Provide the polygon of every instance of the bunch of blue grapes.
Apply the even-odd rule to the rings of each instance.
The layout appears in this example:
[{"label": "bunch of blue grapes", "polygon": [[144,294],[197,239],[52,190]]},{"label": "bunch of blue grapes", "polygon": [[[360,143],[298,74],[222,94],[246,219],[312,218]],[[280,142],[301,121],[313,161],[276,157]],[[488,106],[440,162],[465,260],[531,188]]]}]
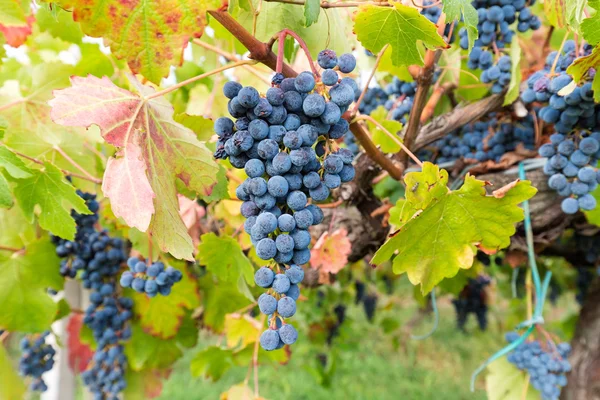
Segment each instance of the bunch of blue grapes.
[{"label": "bunch of blue grapes", "polygon": [[589,211],[596,208],[596,200],[591,193],[600,184],[600,171],[597,170],[596,166],[600,157],[600,132],[593,132],[590,136],[568,135],[557,133],[550,136],[550,142],[541,146],[538,151],[541,156],[549,158],[544,167],[544,173],[549,176],[548,186],[554,190],[561,196],[565,196],[561,204],[562,211],[567,214],[575,214],[580,210]]},{"label": "bunch of blue grapes", "polygon": [[461,158],[484,162],[490,160],[498,162],[505,153],[516,150],[519,145],[530,150],[535,149],[535,139],[534,120],[531,114],[520,120],[506,120],[500,115],[492,113],[489,118],[466,125],[461,129],[450,134],[432,144],[432,148],[437,150],[439,155],[436,163],[451,162]]},{"label": "bunch of blue grapes", "polygon": [[299,294],[297,285],[302,279],[295,276],[310,259],[309,245],[311,238],[308,228],[322,222],[324,216],[320,208],[308,202],[322,202],[328,199],[332,191],[354,178],[353,153],[345,148],[335,150],[335,140],[342,138],[349,131],[349,123],[341,117],[360,93],[355,80],[342,75],[353,72],[357,60],[350,54],[337,55],[332,50],[324,50],[318,54],[318,63],[322,70],[320,78],[306,70],[294,78],[283,78],[280,73],[275,75],[271,86],[262,97],[254,87],[244,87],[236,82],[227,82],[223,87],[224,95],[229,99],[228,108],[235,121],[224,117],[215,120],[214,128],[219,140],[214,157],[228,159],[235,168],[244,169],[248,177],[236,190],[237,197],[242,201],[241,214],[246,218],[244,229],[250,235],[259,259],[273,260],[274,268],[264,267],[257,272],[256,282],[259,286],[272,289],[260,301],[265,312],[269,311],[269,328],[262,334],[260,342],[264,349],[271,350],[296,341],[297,334],[294,328],[283,320],[295,312],[295,302]]},{"label": "bunch of blue grapes", "polygon": [[[539,18],[533,14],[529,6],[533,5],[533,1],[527,2],[523,0],[476,0],[471,3],[477,9],[479,21],[478,26],[479,37],[476,41],[469,55],[468,68],[482,70],[481,82],[492,84],[492,93],[498,94],[505,90],[511,79],[511,59],[505,55],[501,55],[503,50],[511,43],[515,35],[514,22],[519,33],[538,29],[541,25]],[[466,27],[459,31],[459,43],[462,49],[468,49],[468,36]]]},{"label": "bunch of blue grapes", "polygon": [[[566,374],[571,370],[571,366],[567,358],[571,350],[570,344],[565,342],[555,346],[549,342],[543,344],[536,340],[523,342],[507,356],[508,361],[513,364],[519,369],[528,373],[530,378],[530,383],[535,389],[539,391],[543,400],[559,400],[562,387],[566,386],[567,380]],[[510,332],[506,334],[506,341],[511,343],[517,340],[520,336],[515,332]]]},{"label": "bunch of blue grapes", "polygon": [[467,284],[462,290],[457,298],[452,300],[456,312],[457,320],[457,327],[461,330],[465,331],[465,326],[469,317],[472,313],[476,317],[480,330],[484,331],[487,327],[487,314],[488,310],[486,288],[490,283],[490,279],[480,274],[476,279],[469,279]]},{"label": "bunch of blue grapes", "polygon": [[120,282],[122,287],[134,289],[137,293],[145,293],[150,297],[154,297],[158,294],[165,296],[170,294],[174,284],[182,280],[183,275],[180,271],[170,266],[165,269],[165,265],[159,261],[151,263],[147,260],[141,260],[137,257],[131,257],[127,260],[127,264],[130,270],[125,272],[121,275]]},{"label": "bunch of blue grapes", "polygon": [[[527,80],[527,89],[522,92],[521,99],[525,104],[540,103],[544,106],[539,110],[539,117],[548,124],[554,124],[554,128],[557,133],[568,134],[577,129],[592,130],[600,124],[600,116],[598,112],[598,106],[594,103],[592,85],[592,79],[596,73],[590,71],[585,82],[564,93],[560,92],[573,82],[572,77],[565,71],[577,57],[577,49],[574,41],[566,41],[561,52],[552,52],[547,56],[544,68],[531,75]],[[585,56],[591,54],[592,46],[585,43],[581,56]]]},{"label": "bunch of blue grapes", "polygon": [[56,246],[56,254],[62,258],[60,266],[60,274],[66,277],[75,278],[79,271],[84,287],[99,290],[107,277],[113,277],[118,273],[121,264],[125,259],[125,254],[123,250],[123,241],[119,238],[111,238],[106,231],[96,229],[99,206],[95,195],[78,191],[78,195],[84,199],[88,207],[94,214],[87,215],[79,214],[73,211],[71,213],[77,225],[75,240],[71,241],[52,236],[52,240]]},{"label": "bunch of blue grapes", "polygon": [[123,343],[132,337],[128,322],[132,317],[133,301],[128,298],[121,297],[116,286],[116,278],[126,257],[122,239],[113,238],[104,230],[98,230],[97,226],[99,206],[94,195],[78,191],[93,215],[82,215],[71,212],[77,224],[77,229],[74,242],[53,237],[58,255],[63,258],[61,262],[61,274],[73,278],[79,275],[85,288],[91,289],[89,298],[90,304],[85,311],[83,321],[92,331],[97,347],[89,366],[82,376],[84,383],[98,400],[118,399],[118,394],[127,386],[124,377],[126,366],[126,359],[123,349]]},{"label": "bunch of blue grapes", "polygon": [[50,345],[45,343],[45,339],[49,334],[49,330],[41,334],[28,334],[21,340],[20,344],[21,356],[19,364],[19,370],[21,375],[31,377],[32,381],[30,385],[30,390],[35,391],[43,392],[47,390],[47,386],[42,378],[43,374],[51,370],[54,364],[55,349]]}]

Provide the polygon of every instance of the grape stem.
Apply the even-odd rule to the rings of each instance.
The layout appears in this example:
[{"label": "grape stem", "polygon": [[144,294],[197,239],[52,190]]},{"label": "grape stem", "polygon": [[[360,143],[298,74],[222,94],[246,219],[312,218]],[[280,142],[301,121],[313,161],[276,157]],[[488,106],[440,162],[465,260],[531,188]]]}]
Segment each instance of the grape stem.
[{"label": "grape stem", "polygon": [[560,46],[556,53],[549,75],[551,76],[554,75],[556,66],[558,62],[558,60],[561,54],[565,44],[570,34],[570,30],[567,30],[564,36]]},{"label": "grape stem", "polygon": [[[93,182],[93,183],[100,184],[103,182],[100,179],[77,174],[63,169],[59,169],[64,175]],[[39,165],[44,165],[44,162],[40,160],[14,150],[2,142],[0,144],[18,156],[26,159],[35,163]]]},{"label": "grape stem", "polygon": [[454,82],[447,82],[441,85],[437,85],[434,89],[432,94],[428,100],[423,110],[420,120],[421,124],[425,123],[428,120],[434,115],[435,109],[437,105],[443,94],[452,90],[457,87]]},{"label": "grape stem", "polygon": [[377,121],[369,115],[360,115],[356,117],[356,120],[365,120],[370,122],[377,126],[381,130],[397,144],[398,144],[403,151],[418,165],[421,167],[423,166],[423,163],[411,152],[407,146],[398,139],[395,135],[390,132]]},{"label": "grape stem", "polygon": [[320,77],[310,53],[306,44],[304,40],[295,32],[289,29],[283,29],[283,30],[274,35],[267,44],[267,47],[271,50],[274,43],[278,40],[278,48],[277,61],[275,71],[282,74],[284,50],[285,37],[289,35],[295,39],[302,49],[306,56],[309,62],[312,73],[317,77]]},{"label": "grape stem", "polygon": [[[236,55],[232,53],[229,53],[215,46],[209,44],[199,39],[193,39],[192,42],[193,43],[208,50],[220,55],[229,61],[232,62],[240,61],[241,59]],[[270,85],[270,81],[265,77],[262,72],[250,65],[243,65],[242,68],[253,74],[264,82]]]},{"label": "grape stem", "polygon": [[15,253],[24,250],[24,248],[15,248],[7,246],[0,245],[0,251],[6,251]]},{"label": "grape stem", "polygon": [[60,146],[54,144],[53,149],[55,150],[72,165],[81,172],[92,181],[95,182],[101,182],[101,180],[93,176],[81,166],[66,153]]},{"label": "grape stem", "polygon": [[359,97],[354,106],[352,113],[355,116],[358,111],[361,103],[365,95],[369,88],[369,85],[376,72],[382,58],[385,52],[388,48],[390,44],[385,44],[378,54],[375,63],[371,72]]},{"label": "grape stem", "polygon": [[196,81],[203,79],[207,77],[224,71],[230,69],[245,65],[253,65],[259,62],[255,60],[241,60],[228,65],[227,65],[194,77],[188,79],[178,83],[165,89],[158,91],[145,97],[144,99],[147,100],[162,96],[180,88]]},{"label": "grape stem", "polygon": [[[319,6],[324,9],[333,8],[351,8],[358,7],[362,5],[371,5],[385,7],[389,7],[393,5],[389,2],[365,1],[344,1],[334,2],[322,1]],[[281,3],[286,4],[299,5],[304,6],[306,1],[300,0],[263,0],[269,2]]]},{"label": "grape stem", "polygon": [[426,6],[424,5],[420,5],[416,4],[414,0],[411,0],[412,4],[415,8],[424,9],[426,9],[435,7],[439,6],[442,2],[441,1],[437,1],[431,4]]}]

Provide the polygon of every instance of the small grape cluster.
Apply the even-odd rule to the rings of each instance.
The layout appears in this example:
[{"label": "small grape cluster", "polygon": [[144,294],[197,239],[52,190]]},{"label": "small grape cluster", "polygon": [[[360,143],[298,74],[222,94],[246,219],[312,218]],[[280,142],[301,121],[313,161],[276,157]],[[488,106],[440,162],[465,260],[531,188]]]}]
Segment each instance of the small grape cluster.
[{"label": "small grape cluster", "polygon": [[484,331],[487,327],[487,313],[488,311],[487,298],[485,290],[490,283],[490,279],[482,275],[480,275],[474,279],[469,279],[468,283],[462,290],[457,298],[452,300],[456,312],[457,322],[457,326],[460,330],[464,330],[470,314],[474,314],[477,320],[480,330]]},{"label": "small grape cluster", "polygon": [[118,395],[127,386],[124,377],[126,366],[126,359],[123,349],[123,342],[130,339],[132,333],[128,323],[132,316],[133,300],[121,297],[116,288],[116,278],[126,258],[122,239],[110,237],[106,231],[99,231],[96,227],[99,206],[94,195],[77,191],[93,214],[83,215],[71,212],[78,226],[74,241],[67,241],[56,237],[52,237],[57,247],[57,254],[62,257],[61,272],[64,276],[75,277],[79,270],[84,288],[92,289],[89,296],[90,304],[85,311],[83,321],[92,331],[97,347],[92,360],[82,375],[83,380],[97,399],[118,399]]},{"label": "small grape cluster", "polygon": [[[567,86],[572,84],[573,78],[565,71],[577,57],[577,47],[574,41],[566,41],[561,52],[553,52],[548,55],[543,69],[532,74],[527,80],[527,88],[521,93],[521,99],[525,104],[540,103],[544,105],[539,111],[539,117],[548,124],[553,124],[556,132],[564,134],[568,134],[577,129],[592,130],[600,124],[600,116],[597,112],[598,108],[593,99],[592,80],[595,74],[593,73],[588,74],[586,81],[583,85],[574,87],[570,92]],[[584,44],[581,56],[590,55],[592,47],[588,44]],[[562,93],[567,90],[567,94]]]},{"label": "small grape cluster", "polygon": [[437,163],[450,162],[460,158],[471,159],[483,162],[490,160],[498,162],[505,153],[516,150],[521,145],[526,149],[533,150],[535,146],[534,118],[530,115],[517,121],[503,119],[499,114],[491,113],[488,118],[466,125],[458,131],[456,131],[433,143],[432,148],[438,151],[439,156],[436,160]]},{"label": "small grape cluster", "polygon": [[120,282],[122,287],[134,289],[137,293],[146,293],[149,297],[153,297],[159,294],[166,296],[170,294],[174,284],[182,280],[183,277],[182,272],[170,266],[165,269],[165,265],[161,261],[151,263],[147,260],[141,260],[137,257],[131,257],[126,261],[130,271],[126,271],[121,275]]},{"label": "small grape cluster", "polygon": [[[340,73],[345,74],[353,72],[357,60],[350,54],[337,55],[332,50],[324,50],[318,54],[318,64],[323,70],[320,78],[308,70],[293,78],[285,78],[277,73],[263,98],[254,87],[243,87],[239,83],[231,81],[224,84],[223,93],[229,100],[228,109],[235,122],[223,116],[215,121],[214,128],[219,138],[215,158],[227,158],[235,168],[244,169],[248,177],[236,190],[237,197],[242,201],[241,212],[246,219],[244,229],[250,235],[258,257],[264,260],[274,260],[281,272],[309,262],[311,237],[308,228],[321,222],[324,216],[320,208],[308,201],[323,202],[328,198],[331,191],[354,178],[353,155],[349,149],[334,149],[334,140],[341,139],[349,129],[349,123],[341,117],[360,93],[357,83],[349,77],[340,77]],[[269,287],[273,284],[274,293],[286,296],[280,299],[270,296],[278,303],[288,304],[287,313],[273,313],[269,323],[270,329],[263,334],[263,347],[272,350],[279,345],[279,336],[286,337],[284,343],[291,341],[293,327],[283,324],[282,317],[291,313],[292,303],[295,312],[295,296],[288,290],[295,290],[285,273],[274,274],[270,269],[262,268],[258,271],[271,271],[277,284],[267,279],[258,286]]]},{"label": "small grape cluster", "polygon": [[106,231],[97,231],[95,226],[98,220],[99,205],[94,194],[77,191],[78,195],[84,199],[88,207],[94,214],[86,215],[80,214],[73,211],[71,213],[77,225],[75,240],[71,241],[52,236],[52,240],[56,246],[56,254],[62,258],[60,266],[60,272],[62,276],[73,278],[81,271],[80,277],[85,288],[98,290],[104,282],[105,278],[114,276],[118,273],[121,264],[125,259],[123,248],[123,241],[119,238],[111,238]]},{"label": "small grape cluster", "polygon": [[600,184],[600,172],[595,168],[600,158],[600,132],[594,132],[590,136],[582,137],[575,135],[568,136],[558,133],[550,135],[550,143],[543,144],[539,149],[539,154],[543,157],[547,157],[548,161],[544,167],[544,173],[549,176],[548,186],[557,191],[560,196],[567,196],[561,203],[562,211],[567,214],[575,214],[580,210],[589,211],[596,208],[596,200],[591,193]]},{"label": "small grape cluster", "polygon": [[33,379],[30,385],[30,390],[35,391],[43,392],[47,390],[47,386],[42,378],[43,373],[50,371],[53,367],[54,363],[55,348],[45,342],[45,338],[49,335],[49,331],[46,331],[41,334],[28,334],[21,340],[20,344],[21,356],[19,364],[19,370],[21,375],[30,377]]},{"label": "small grape cluster", "polygon": [[268,267],[261,267],[255,274],[255,283],[260,287],[269,289],[267,292],[260,295],[258,301],[258,305],[261,313],[268,315],[269,324],[269,328],[261,334],[260,343],[263,348],[268,351],[282,348],[286,344],[290,345],[296,342],[298,335],[297,330],[291,325],[285,323],[285,318],[290,318],[296,313],[296,303],[300,294],[300,290],[298,285],[304,278],[304,270],[300,266],[293,264],[287,267],[281,266],[275,267],[279,270],[278,274]]},{"label": "small grape cluster", "polygon": [[[500,55],[502,50],[506,48],[512,41],[515,34],[512,24],[518,21],[516,28],[519,32],[538,29],[541,25],[539,18],[533,14],[529,6],[533,5],[533,1],[527,2],[523,0],[476,0],[472,2],[478,13],[478,31],[480,35],[470,52],[468,60],[468,67],[474,70],[482,69],[481,82],[492,84],[492,93],[498,94],[505,90],[511,79],[511,59],[505,55]],[[468,49],[468,35],[466,27],[459,31],[459,43],[462,49]],[[498,59],[494,61],[494,53]]]},{"label": "small grape cluster", "polygon": [[[547,343],[544,347],[538,340],[523,342],[507,356],[508,361],[513,364],[519,369],[528,373],[530,378],[531,385],[540,392],[543,400],[559,400],[561,390],[567,383],[567,378],[565,374],[571,370],[571,366],[567,358],[571,350],[570,344],[565,342],[555,346],[551,343]],[[520,336],[515,332],[510,332],[506,334],[506,341],[511,343],[517,340]]]}]

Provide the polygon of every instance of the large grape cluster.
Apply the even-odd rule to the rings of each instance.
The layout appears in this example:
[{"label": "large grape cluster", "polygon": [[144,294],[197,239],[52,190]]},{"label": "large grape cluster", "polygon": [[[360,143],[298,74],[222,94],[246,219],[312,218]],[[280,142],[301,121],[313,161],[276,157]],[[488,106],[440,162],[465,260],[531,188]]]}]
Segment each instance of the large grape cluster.
[{"label": "large grape cluster", "polygon": [[517,121],[505,120],[499,115],[492,113],[488,119],[482,120],[466,125],[458,131],[454,132],[435,142],[432,146],[440,155],[435,161],[439,163],[454,161],[460,158],[471,159],[481,162],[491,160],[498,163],[505,153],[516,150],[518,146],[522,146],[526,149],[533,150],[535,146],[534,118],[530,115]]},{"label": "large grape cluster", "polygon": [[[478,13],[478,30],[480,34],[469,54],[468,68],[482,70],[481,79],[482,83],[492,83],[491,91],[496,94],[500,93],[509,85],[511,78],[511,61],[508,56],[502,55],[502,51],[511,43],[515,34],[513,25],[516,21],[516,29],[520,32],[538,29],[541,25],[539,18],[533,14],[529,6],[533,5],[533,1],[527,2],[523,0],[476,0],[472,2]],[[468,36],[466,27],[459,31],[459,43],[462,49],[468,49]]]},{"label": "large grape cluster", "polygon": [[159,294],[166,296],[170,294],[173,285],[181,280],[183,276],[180,271],[170,266],[165,269],[165,265],[161,261],[151,263],[147,260],[141,260],[137,257],[130,257],[127,262],[130,271],[126,271],[121,275],[120,282],[121,286],[134,289],[137,293],[146,293],[149,297],[153,297]]},{"label": "large grape cluster", "polygon": [[487,310],[488,312],[487,299],[485,289],[490,283],[490,279],[482,275],[481,275],[474,279],[469,279],[467,285],[463,288],[458,297],[452,301],[454,305],[457,317],[457,325],[460,330],[464,330],[470,314],[474,314],[477,320],[480,329],[485,330],[487,326]]},{"label": "large grape cluster", "polygon": [[235,121],[224,117],[215,120],[214,128],[219,139],[214,157],[227,158],[234,167],[245,170],[248,177],[236,190],[237,197],[242,200],[241,213],[246,219],[244,229],[250,235],[259,258],[274,261],[275,267],[260,268],[255,278],[258,286],[271,289],[258,300],[261,310],[269,315],[269,329],[262,334],[260,342],[264,349],[271,350],[296,341],[297,331],[283,320],[293,315],[296,307],[295,302],[299,295],[298,285],[303,277],[301,265],[310,261],[309,245],[311,238],[308,228],[321,222],[324,215],[319,207],[308,202],[324,202],[329,196],[331,191],[354,178],[353,153],[347,149],[334,149],[334,141],[343,137],[349,129],[349,123],[341,117],[360,93],[356,81],[342,75],[353,72],[357,60],[350,54],[337,55],[332,50],[325,50],[318,54],[318,63],[322,70],[320,78],[307,70],[294,78],[284,78],[277,73],[264,97],[254,87],[245,87],[233,81],[224,84],[224,95],[229,99],[228,108]]},{"label": "large grape cluster", "polygon": [[74,242],[53,237],[58,255],[63,258],[61,265],[61,274],[73,278],[79,274],[85,288],[91,289],[89,298],[90,304],[85,311],[83,322],[92,330],[97,346],[96,351],[87,369],[82,375],[84,383],[98,400],[117,400],[119,393],[127,386],[125,381],[126,359],[122,343],[131,337],[131,328],[127,325],[132,316],[133,303],[131,299],[119,296],[116,285],[116,278],[126,258],[122,239],[110,237],[106,231],[97,230],[98,213],[99,206],[94,195],[78,191],[79,196],[84,199],[93,215],[81,215],[73,211],[72,214],[77,224],[77,230]]},{"label": "large grape cluster", "polygon": [[[442,12],[441,2],[435,2],[431,0],[425,0],[423,3],[423,8],[420,13],[428,19],[431,23],[437,24]],[[448,43],[453,43],[455,39],[455,33],[456,31],[452,29],[451,24],[445,24],[444,35],[448,39]],[[449,38],[447,36],[451,34],[453,35]]]},{"label": "large grape cluster", "polygon": [[21,356],[19,364],[19,370],[21,375],[31,377],[32,381],[30,385],[30,390],[43,392],[47,390],[47,386],[42,378],[43,374],[51,370],[54,364],[55,349],[50,345],[45,342],[45,338],[49,335],[49,330],[41,334],[28,334],[21,340],[20,344]]},{"label": "large grape cluster", "polygon": [[[527,80],[528,88],[520,95],[525,104],[540,103],[544,106],[539,110],[539,117],[545,122],[552,125],[555,132],[550,138],[550,142],[539,147],[539,154],[548,159],[543,171],[549,176],[548,185],[562,196],[566,197],[561,204],[562,210],[568,214],[573,214],[580,210],[591,210],[596,208],[596,199],[589,193],[595,189],[600,181],[600,176],[596,168],[600,154],[600,107],[594,103],[592,86],[593,72],[588,74],[586,82],[581,85],[573,85],[571,76],[565,72],[577,57],[577,47],[574,41],[566,41],[560,52],[553,52],[548,55],[544,68],[531,75]],[[592,47],[584,43],[581,56],[591,53]]]},{"label": "large grape cluster", "polygon": [[[551,343],[547,343],[543,344],[536,340],[525,342],[521,344],[507,356],[508,361],[521,370],[525,371],[529,374],[531,385],[540,392],[543,400],[558,400],[562,387],[566,386],[567,382],[567,378],[565,374],[571,370],[571,366],[567,358],[571,350],[569,343],[561,343],[555,346]],[[506,338],[507,342],[511,343],[517,340],[520,336],[515,332],[506,333]]]}]

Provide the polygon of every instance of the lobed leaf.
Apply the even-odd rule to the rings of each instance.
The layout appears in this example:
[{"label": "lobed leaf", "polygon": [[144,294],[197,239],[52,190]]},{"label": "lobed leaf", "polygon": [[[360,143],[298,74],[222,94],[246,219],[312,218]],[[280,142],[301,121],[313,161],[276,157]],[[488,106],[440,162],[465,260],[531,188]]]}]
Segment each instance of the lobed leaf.
[{"label": "lobed leaf", "polygon": [[424,163],[423,172],[409,173],[406,178],[407,198],[396,206],[414,211],[411,216],[408,212],[401,213],[400,222],[402,226],[375,254],[371,263],[378,265],[393,258],[393,269],[396,274],[407,273],[410,281],[415,285],[421,285],[421,291],[424,295],[445,278],[454,277],[460,269],[467,269],[471,267],[477,246],[487,252],[494,252],[509,245],[511,236],[515,233],[515,224],[523,219],[523,211],[518,207],[519,203],[532,197],[538,191],[527,181],[518,182],[500,198],[486,195],[485,187],[486,183],[467,174],[464,184],[459,190],[451,191],[446,188],[447,173],[431,163]]}]

